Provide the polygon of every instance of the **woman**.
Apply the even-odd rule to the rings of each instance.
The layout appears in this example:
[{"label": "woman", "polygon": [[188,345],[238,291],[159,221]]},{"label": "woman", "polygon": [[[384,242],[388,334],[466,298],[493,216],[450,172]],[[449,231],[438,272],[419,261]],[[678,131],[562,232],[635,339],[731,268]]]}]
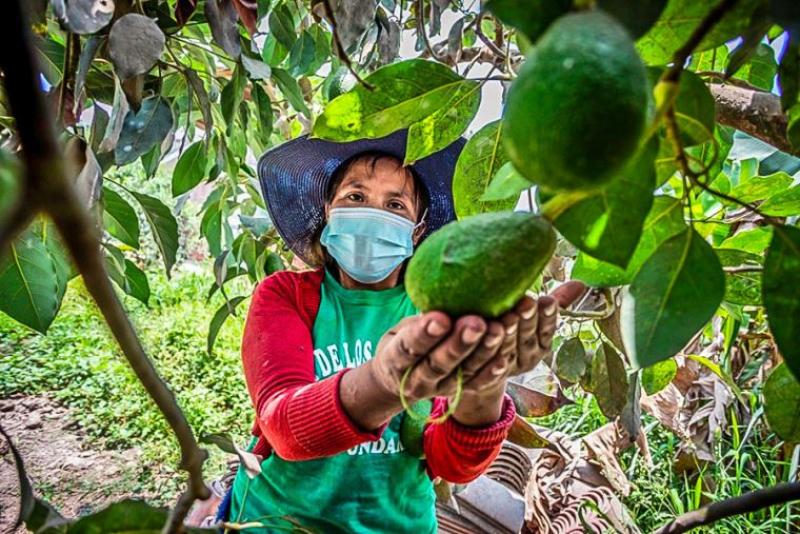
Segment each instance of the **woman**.
[{"label": "woman", "polygon": [[[566,305],[582,291],[580,284],[564,284],[554,296],[522,299],[513,310],[495,321],[475,316],[451,317],[436,311],[419,314],[405,293],[402,274],[415,245],[454,217],[450,188],[455,163],[463,146],[463,139],[408,168],[402,165],[406,131],[383,138],[343,144],[299,137],[264,154],[258,166],[262,189],[273,223],[289,247],[316,270],[276,273],[262,281],[254,292],[244,331],[242,349],[245,376],[256,413],[251,451],[263,457],[261,474],[251,479],[241,467],[234,481],[226,517],[229,522],[264,522],[263,532],[285,530],[293,523],[318,532],[394,532],[425,533],[436,531],[434,478],[465,484],[480,475],[495,458],[515,416],[514,406],[504,389],[508,377],[532,369],[550,349],[559,304]],[[453,412],[442,424],[426,424],[421,439],[422,458],[409,452],[408,436],[400,432],[404,415],[399,383],[410,366],[403,393],[408,403],[433,398],[432,418]],[[455,393],[459,366],[463,375],[463,393],[452,409],[447,398]]]}]

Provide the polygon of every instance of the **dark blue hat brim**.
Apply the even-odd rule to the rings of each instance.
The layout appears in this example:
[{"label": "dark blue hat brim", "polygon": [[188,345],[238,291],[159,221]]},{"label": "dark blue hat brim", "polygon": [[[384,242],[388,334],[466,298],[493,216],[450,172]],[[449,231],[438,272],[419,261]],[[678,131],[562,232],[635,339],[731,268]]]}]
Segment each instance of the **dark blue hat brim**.
[{"label": "dark blue hat brim", "polygon": [[[285,142],[262,155],[258,163],[258,175],[265,203],[275,228],[291,250],[309,265],[314,265],[313,241],[324,222],[324,209],[325,195],[330,178],[339,165],[354,155],[367,151],[378,151],[388,153],[404,161],[407,134],[407,130],[402,130],[383,138],[367,139],[344,143],[340,143],[304,136]],[[426,217],[426,231],[422,239],[445,224],[455,219],[452,195],[452,180],[457,160],[466,141],[462,137],[448,147],[411,165],[425,186],[429,201],[428,213]]]}]

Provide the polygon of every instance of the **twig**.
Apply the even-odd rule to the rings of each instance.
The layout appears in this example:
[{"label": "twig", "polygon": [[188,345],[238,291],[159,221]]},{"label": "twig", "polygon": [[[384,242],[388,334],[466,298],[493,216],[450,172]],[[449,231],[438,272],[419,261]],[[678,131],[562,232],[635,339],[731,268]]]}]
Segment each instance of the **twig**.
[{"label": "twig", "polygon": [[763,267],[757,266],[742,265],[740,266],[732,266],[723,268],[724,272],[733,274],[750,273],[758,273],[763,272]]},{"label": "twig", "polygon": [[506,56],[503,50],[497,47],[495,43],[486,37],[482,30],[481,25],[482,20],[484,16],[484,12],[481,12],[476,19],[475,32],[478,37],[484,44],[488,48],[497,56],[505,62]]},{"label": "twig", "polygon": [[439,58],[432,46],[425,28],[426,23],[424,9],[424,4],[423,0],[416,0],[417,33],[421,33],[426,48],[434,60],[439,60]]},{"label": "twig", "polygon": [[689,38],[675,53],[673,57],[673,63],[661,78],[662,81],[675,82],[679,80],[685,64],[688,58],[701,43],[704,38],[723,17],[731,9],[737,4],[738,0],[723,0],[711,10],[695,29]]},{"label": "twig", "polygon": [[327,13],[329,17],[332,30],[332,34],[336,45],[339,51],[339,57],[345,64],[345,65],[358,82],[370,91],[374,90],[374,86],[366,81],[358,74],[342,43],[335,19],[334,11],[329,0],[323,0]]},{"label": "twig", "polygon": [[691,512],[684,514],[657,530],[654,534],[679,534],[700,526],[710,524],[727,517],[754,512],[764,508],[800,499],[800,483],[794,482],[792,483],[784,483],[750,492],[740,496],[713,503]]},{"label": "twig", "polygon": [[[169,388],[159,375],[144,349],[108,277],[99,245],[99,233],[72,185],[62,153],[56,139],[53,122],[39,88],[37,61],[27,20],[20,0],[5,3],[6,10],[0,22],[0,68],[4,73],[4,84],[9,105],[16,122],[26,169],[26,187],[39,199],[40,205],[51,217],[83,278],[87,289],[93,297],[133,370],[162,413],[175,434],[181,449],[181,467],[188,472],[189,481],[186,500],[208,497],[209,491],[203,482],[202,467],[208,453],[198,447],[192,430]],[[176,515],[166,533],[180,531],[183,518]],[[189,511],[181,508],[178,513]]]}]

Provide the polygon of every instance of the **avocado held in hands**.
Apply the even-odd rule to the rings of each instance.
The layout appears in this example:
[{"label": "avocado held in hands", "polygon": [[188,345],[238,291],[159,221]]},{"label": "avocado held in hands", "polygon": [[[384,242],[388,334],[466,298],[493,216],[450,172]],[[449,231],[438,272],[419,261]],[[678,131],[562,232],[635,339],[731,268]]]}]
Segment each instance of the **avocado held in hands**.
[{"label": "avocado held in hands", "polygon": [[413,303],[422,311],[439,310],[454,316],[476,314],[489,318],[497,317],[512,308],[523,296],[547,264],[554,253],[556,237],[550,223],[539,215],[517,212],[502,212],[477,215],[449,223],[434,233],[421,244],[409,263],[405,277],[406,290]]}]

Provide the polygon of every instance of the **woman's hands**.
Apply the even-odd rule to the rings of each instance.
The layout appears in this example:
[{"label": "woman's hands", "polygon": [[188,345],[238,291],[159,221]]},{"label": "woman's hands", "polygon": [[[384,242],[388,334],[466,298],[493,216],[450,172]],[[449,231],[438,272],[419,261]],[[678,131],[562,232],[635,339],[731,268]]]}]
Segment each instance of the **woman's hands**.
[{"label": "woman's hands", "polygon": [[463,316],[454,321],[444,313],[435,311],[404,319],[384,335],[379,342],[374,359],[343,377],[339,392],[345,409],[354,420],[366,429],[375,429],[400,410],[399,400],[400,382],[408,367],[413,367],[406,381],[404,395],[409,402],[431,397],[453,395],[457,384],[457,370],[460,365],[463,373],[463,397],[453,416],[462,424],[473,426],[491,424],[499,419],[507,378],[533,369],[550,351],[556,324],[558,305],[567,306],[582,294],[585,288],[580,282],[566,282],[551,294],[537,300],[524,296],[513,310],[495,320],[487,321],[476,315]]}]

